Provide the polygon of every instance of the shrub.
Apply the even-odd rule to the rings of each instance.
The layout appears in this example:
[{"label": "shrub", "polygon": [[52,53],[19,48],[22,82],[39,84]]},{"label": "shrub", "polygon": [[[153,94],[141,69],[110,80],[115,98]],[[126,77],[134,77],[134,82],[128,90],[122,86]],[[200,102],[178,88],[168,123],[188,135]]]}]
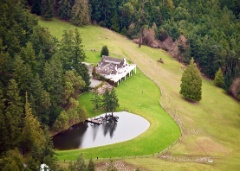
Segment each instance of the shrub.
[{"label": "shrub", "polygon": [[109,55],[109,51],[107,46],[106,45],[102,47],[101,54],[101,58],[102,56],[103,55],[108,56]]},{"label": "shrub", "polygon": [[187,67],[182,76],[181,82],[182,80],[180,94],[182,94],[184,98],[185,98],[192,101],[200,101],[201,99],[202,91],[201,86],[202,88],[202,81],[200,73],[195,63],[194,62],[193,58],[192,58],[189,65]]},{"label": "shrub", "polygon": [[223,73],[221,69],[222,68],[219,68],[215,75],[214,82],[215,85],[219,87],[223,87],[224,83],[224,78]]}]

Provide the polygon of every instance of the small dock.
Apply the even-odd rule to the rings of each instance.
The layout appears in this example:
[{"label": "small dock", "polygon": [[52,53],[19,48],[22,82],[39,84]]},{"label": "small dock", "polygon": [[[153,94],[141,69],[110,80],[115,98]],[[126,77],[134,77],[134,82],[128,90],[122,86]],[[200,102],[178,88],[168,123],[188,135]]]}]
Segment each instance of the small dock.
[{"label": "small dock", "polygon": [[86,121],[94,124],[98,124],[99,125],[103,123],[101,120],[88,118]]},{"label": "small dock", "polygon": [[110,114],[108,115],[107,113],[104,117],[102,116],[94,118],[89,118],[85,121],[91,123],[91,124],[95,124],[99,125],[104,123],[105,122],[118,122],[119,117],[118,116],[114,116]]}]

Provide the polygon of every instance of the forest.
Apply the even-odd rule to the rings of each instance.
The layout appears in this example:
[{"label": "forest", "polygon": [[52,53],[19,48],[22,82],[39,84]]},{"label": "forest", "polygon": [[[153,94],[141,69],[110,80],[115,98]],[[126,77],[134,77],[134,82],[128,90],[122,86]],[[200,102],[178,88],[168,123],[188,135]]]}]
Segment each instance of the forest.
[{"label": "forest", "polygon": [[28,10],[28,6],[20,1],[12,0],[8,1],[1,1],[0,9],[2,13],[0,21],[0,99],[0,130],[1,134],[0,141],[0,155],[3,160],[0,160],[0,165],[3,170],[19,170],[16,168],[23,168],[22,162],[23,155],[30,170],[38,170],[40,163],[46,163],[54,169],[54,155],[53,148],[49,132],[58,132],[63,130],[72,125],[85,120],[87,116],[85,110],[79,105],[78,98],[79,94],[89,89],[89,77],[87,67],[81,63],[86,57],[82,47],[81,36],[77,30],[66,31],[62,33],[62,39],[58,41],[45,29],[38,26],[36,18]]},{"label": "forest", "polygon": [[63,31],[61,41],[54,37],[45,29],[39,26],[35,14],[46,20],[56,17],[70,22],[75,25],[80,26],[91,24],[97,24],[127,36],[131,39],[138,39],[139,44],[149,44],[145,34],[152,32],[153,39],[163,41],[169,38],[176,42],[182,34],[187,40],[187,47],[179,46],[179,52],[185,56],[179,61],[188,64],[192,56],[197,63],[202,73],[211,79],[215,78],[216,73],[222,73],[222,84],[216,84],[240,100],[240,1],[236,0],[231,1],[223,0],[129,0],[42,0],[1,0],[0,10],[2,14],[0,21],[0,119],[0,154],[1,158],[0,165],[4,170],[17,170],[22,167],[23,155],[31,170],[36,170],[40,163],[44,162],[54,168],[54,153],[49,132],[57,132],[63,130],[71,125],[86,119],[87,115],[83,108],[79,105],[78,98],[79,94],[89,90],[89,78],[87,67],[82,63],[86,57],[82,44],[81,36],[77,30]]}]

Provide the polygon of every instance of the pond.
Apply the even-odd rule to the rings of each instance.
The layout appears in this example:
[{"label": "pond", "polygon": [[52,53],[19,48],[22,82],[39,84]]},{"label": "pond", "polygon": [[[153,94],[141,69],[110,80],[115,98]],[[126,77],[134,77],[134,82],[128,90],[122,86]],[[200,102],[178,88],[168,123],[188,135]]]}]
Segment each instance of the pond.
[{"label": "pond", "polygon": [[[136,137],[142,133],[147,130],[150,124],[146,119],[137,115],[128,112],[122,111],[124,112],[114,112],[114,116],[119,116],[118,122],[105,122],[100,125],[93,124],[85,122],[73,126],[65,132],[58,134],[53,137],[53,142],[55,149],[61,150],[78,149],[88,148],[106,145],[115,143],[125,141],[132,139]],[[99,116],[106,116],[103,114]]]}]

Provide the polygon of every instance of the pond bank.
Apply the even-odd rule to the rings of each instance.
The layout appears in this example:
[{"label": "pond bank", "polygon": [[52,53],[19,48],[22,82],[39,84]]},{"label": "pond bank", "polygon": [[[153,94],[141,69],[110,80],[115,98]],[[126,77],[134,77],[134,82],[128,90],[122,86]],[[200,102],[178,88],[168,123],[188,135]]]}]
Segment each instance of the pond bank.
[{"label": "pond bank", "polygon": [[[114,116],[119,118],[117,122],[113,121],[108,121],[104,122],[100,125],[86,122],[75,125],[66,131],[53,137],[53,141],[55,148],[61,150],[80,149],[96,147],[126,141],[134,138],[138,136],[144,132],[149,128],[150,124],[147,120],[140,116],[124,111],[120,112],[114,112]],[[97,116],[104,118],[106,114],[101,114],[103,115]]]}]

